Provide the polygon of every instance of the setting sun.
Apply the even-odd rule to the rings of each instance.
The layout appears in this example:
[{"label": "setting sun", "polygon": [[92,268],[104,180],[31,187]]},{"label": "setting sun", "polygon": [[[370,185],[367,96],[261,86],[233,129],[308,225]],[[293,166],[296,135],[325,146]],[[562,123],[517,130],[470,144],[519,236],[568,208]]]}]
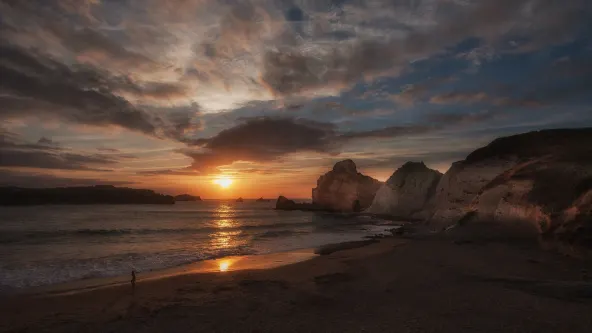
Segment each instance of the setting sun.
[{"label": "setting sun", "polygon": [[233,181],[231,178],[222,176],[224,177],[220,177],[214,180],[214,183],[219,185],[223,188],[227,188],[230,187],[233,182]]},{"label": "setting sun", "polygon": [[221,272],[225,272],[229,270],[231,263],[229,260],[224,260],[219,262],[219,271]]}]

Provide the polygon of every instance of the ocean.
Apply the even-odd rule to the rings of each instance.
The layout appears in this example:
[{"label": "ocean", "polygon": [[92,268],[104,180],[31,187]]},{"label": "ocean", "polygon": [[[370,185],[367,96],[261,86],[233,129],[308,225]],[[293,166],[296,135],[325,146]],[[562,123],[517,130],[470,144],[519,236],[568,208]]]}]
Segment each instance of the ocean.
[{"label": "ocean", "polygon": [[0,207],[0,291],[8,291],[40,286],[44,286],[87,279],[128,275],[132,269],[142,273],[227,256],[267,254],[316,247],[327,244],[362,239],[366,236],[382,232],[389,228],[383,221],[364,216],[343,215],[296,211],[277,211],[273,209],[275,202],[257,202],[249,199],[241,203],[231,201],[206,200],[199,202],[179,202],[174,205],[117,205]]}]

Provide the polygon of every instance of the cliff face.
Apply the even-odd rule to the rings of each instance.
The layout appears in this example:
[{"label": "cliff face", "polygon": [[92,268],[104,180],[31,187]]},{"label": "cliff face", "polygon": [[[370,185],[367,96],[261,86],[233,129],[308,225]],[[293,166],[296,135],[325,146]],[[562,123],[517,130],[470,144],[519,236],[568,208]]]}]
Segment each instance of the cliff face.
[{"label": "cliff face", "polygon": [[[371,204],[378,190],[382,183],[377,180],[359,173],[355,164],[352,160],[345,160],[335,164],[332,170],[319,178],[317,182],[317,187],[312,190],[313,204],[329,210],[342,211],[353,211],[355,206],[362,210],[368,208]],[[359,205],[355,205],[357,200]]]},{"label": "cliff face", "polygon": [[434,205],[434,212],[431,218],[431,222],[446,226],[454,223],[464,216],[471,208],[471,204],[482,188],[499,175],[516,164],[516,158],[500,158],[494,157],[488,160],[471,163],[465,161],[455,162],[447,172],[442,177],[437,185],[433,201]]},{"label": "cliff face", "polygon": [[359,173],[353,161],[347,160],[337,163],[332,170],[318,179],[317,187],[313,189],[313,208],[340,211],[365,210],[370,213],[388,215],[404,218],[424,220],[436,229],[468,223],[482,230],[512,231],[534,235],[542,234],[545,239],[560,240],[564,243],[592,248],[592,129],[569,129],[565,130],[545,130],[496,139],[490,144],[471,153],[465,160],[454,163],[444,175],[428,168],[422,163],[408,162],[396,171],[385,184]]},{"label": "cliff face", "polygon": [[367,210],[368,213],[390,215],[399,217],[416,219],[427,218],[429,213],[431,200],[435,192],[436,187],[442,175],[440,172],[430,169],[422,162],[408,162],[397,170],[378,191],[371,206]]},{"label": "cliff face", "polygon": [[540,233],[553,239],[559,239],[574,244],[592,246],[592,129],[576,129],[572,130],[552,130],[536,132],[498,139],[487,146],[472,153],[463,161],[455,163],[442,178],[436,190],[435,209],[430,221],[434,225],[444,227],[459,222],[466,223],[490,223],[516,230]]},{"label": "cliff face", "polygon": [[548,156],[516,165],[499,176],[487,185],[475,199],[470,208],[475,213],[473,220],[481,222],[493,222],[512,228],[518,227],[540,233],[553,239],[559,239],[574,244],[592,246],[592,165],[590,161],[582,163],[573,161],[567,161]]}]

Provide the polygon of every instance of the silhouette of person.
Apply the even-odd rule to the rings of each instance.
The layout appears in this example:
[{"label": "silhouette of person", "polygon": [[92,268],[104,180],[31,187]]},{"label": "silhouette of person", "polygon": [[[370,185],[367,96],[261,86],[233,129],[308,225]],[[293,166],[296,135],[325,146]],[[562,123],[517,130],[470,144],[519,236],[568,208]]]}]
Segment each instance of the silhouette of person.
[{"label": "silhouette of person", "polygon": [[132,286],[132,290],[136,291],[135,290],[136,277],[136,273],[135,270],[132,270],[131,274],[132,276],[131,281],[130,281]]}]

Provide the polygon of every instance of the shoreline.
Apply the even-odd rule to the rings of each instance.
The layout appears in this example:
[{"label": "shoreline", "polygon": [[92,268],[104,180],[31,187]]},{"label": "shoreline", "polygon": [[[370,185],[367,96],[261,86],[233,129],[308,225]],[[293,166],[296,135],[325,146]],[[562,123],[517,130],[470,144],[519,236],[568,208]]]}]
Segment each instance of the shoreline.
[{"label": "shoreline", "polygon": [[[239,270],[268,269],[290,264],[301,261],[308,260],[316,256],[326,254],[321,250],[328,246],[340,250],[356,247],[358,243],[367,243],[378,236],[388,237],[391,229],[402,226],[389,221],[379,225],[386,228],[373,235],[360,236],[358,240],[354,240],[323,244],[313,248],[300,248],[269,253],[228,256],[186,263],[175,266],[158,268],[142,272],[136,271],[137,277],[137,282],[164,278],[177,275],[207,273],[221,271],[221,263],[226,266],[226,270],[231,271]],[[33,295],[75,293],[115,286],[129,284],[131,277],[131,268],[130,274],[111,276],[92,277],[52,284],[24,287],[9,287],[0,291],[0,297],[18,295]]]},{"label": "shoreline", "polygon": [[134,291],[129,285],[117,285],[74,293],[28,295],[0,298],[0,307],[5,319],[0,324],[0,331],[70,332],[75,331],[98,332],[110,331],[125,332],[199,331],[236,332],[352,332],[369,331],[496,332],[505,327],[512,327],[519,331],[556,332],[560,331],[587,332],[592,328],[592,318],[586,315],[592,311],[592,279],[583,273],[592,271],[592,263],[567,257],[526,244],[475,241],[459,243],[439,237],[411,238],[387,237],[362,247],[350,248],[277,267],[262,269],[231,270],[221,271],[219,263],[217,271],[171,275],[156,279],[139,280]]},{"label": "shoreline", "polygon": [[[309,260],[319,255],[315,254],[316,248],[308,248],[263,254],[236,256],[229,256],[183,264],[178,266],[159,269],[138,273],[136,283],[139,284],[144,282],[170,278],[178,276],[225,272],[231,272],[247,270],[253,270],[270,269]],[[78,280],[55,284],[20,289],[0,295],[0,299],[4,296],[32,296],[37,297],[75,294],[113,287],[122,287],[130,285],[131,275],[120,275],[109,277],[101,277]]]},{"label": "shoreline", "polygon": [[[373,239],[360,239],[360,240],[326,244],[313,248],[307,248],[276,252],[272,253],[222,257],[194,262],[172,267],[157,269],[145,272],[136,272],[137,278],[136,283],[164,279],[177,276],[225,272],[260,270],[266,270],[310,260],[316,257],[330,254],[336,252],[353,249],[370,245],[377,241]],[[102,289],[130,285],[131,275],[117,275],[119,276],[100,277],[77,280],[55,284],[38,286],[26,288],[16,288],[6,292],[0,293],[0,300],[4,297],[26,296],[39,297],[61,295],[68,295],[87,292]]]}]

